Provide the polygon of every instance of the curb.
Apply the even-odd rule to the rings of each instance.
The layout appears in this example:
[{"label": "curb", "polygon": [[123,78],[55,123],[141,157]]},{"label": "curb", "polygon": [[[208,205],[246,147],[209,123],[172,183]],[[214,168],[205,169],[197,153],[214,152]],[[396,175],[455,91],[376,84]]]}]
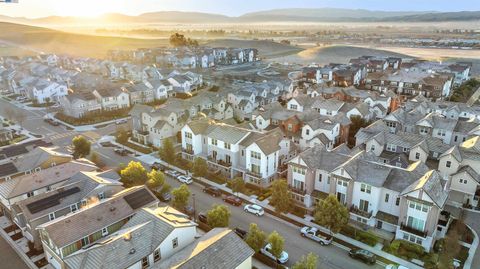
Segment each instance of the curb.
[{"label": "curb", "polygon": [[17,254],[24,262],[30,269],[38,269],[38,268],[28,257],[18,246],[3,229],[0,229],[0,234],[5,241],[7,241],[10,246],[14,249]]},{"label": "curb", "polygon": [[465,224],[472,232],[474,236],[474,239],[469,250],[469,255],[467,259],[464,263],[463,268],[466,269],[470,269],[477,249],[479,244],[479,238],[475,230],[471,228],[468,224]]}]

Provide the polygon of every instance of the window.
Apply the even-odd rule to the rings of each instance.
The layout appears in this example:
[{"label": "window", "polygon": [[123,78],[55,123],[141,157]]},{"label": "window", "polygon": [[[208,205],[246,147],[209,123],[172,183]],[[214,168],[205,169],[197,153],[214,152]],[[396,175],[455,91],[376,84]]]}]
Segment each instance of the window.
[{"label": "window", "polygon": [[449,168],[451,167],[451,161],[446,161],[446,167]]},{"label": "window", "polygon": [[101,200],[105,199],[105,195],[104,192],[100,192],[98,195],[98,198]]},{"label": "window", "polygon": [[55,213],[53,212],[48,214],[49,221],[51,221],[55,219]]},{"label": "window", "polygon": [[84,207],[87,205],[87,200],[83,199],[82,201],[81,199],[81,206]]},{"label": "window", "polygon": [[446,131],[442,129],[438,129],[437,134],[439,136],[443,136],[443,138],[446,134]]},{"label": "window", "polygon": [[256,174],[260,174],[260,167],[259,165],[251,164],[251,171]]},{"label": "window", "polygon": [[416,210],[426,212],[430,209],[430,206],[420,203],[411,201],[410,201],[409,203],[409,207]]},{"label": "window", "polygon": [[403,150],[403,152],[408,152],[409,148],[404,147]]},{"label": "window", "polygon": [[359,205],[359,209],[365,212],[368,212],[369,202],[365,200],[360,199]]},{"label": "window", "polygon": [[338,180],[337,184],[340,186],[347,187],[348,186],[348,182],[347,181],[339,180]]},{"label": "window", "polygon": [[230,150],[231,148],[231,144],[227,143],[224,143],[225,149],[226,149]]},{"label": "window", "polygon": [[89,237],[88,236],[81,239],[81,243],[82,247],[83,247],[89,244]]},{"label": "window", "polygon": [[395,205],[398,206],[399,206],[400,202],[400,197],[397,197],[396,200]]},{"label": "window", "polygon": [[148,256],[144,257],[142,259],[142,269],[147,268],[149,267],[149,263]]},{"label": "window", "polygon": [[308,129],[307,128],[305,132],[307,136],[308,135],[310,134],[310,130]]},{"label": "window", "polygon": [[421,153],[417,152],[415,154],[415,159],[418,160],[420,159],[420,154]]},{"label": "window", "polygon": [[174,248],[178,247],[178,238],[174,238],[172,241],[172,247]]},{"label": "window", "polygon": [[463,179],[460,179],[460,183],[467,184],[467,180]]},{"label": "window", "polygon": [[363,183],[361,185],[361,190],[362,192],[370,194],[371,192],[371,186]]},{"label": "window", "polygon": [[375,151],[375,145],[372,144],[370,148],[371,151]]},{"label": "window", "polygon": [[156,262],[160,260],[161,259],[160,250],[161,249],[156,249],[154,252],[154,262]]},{"label": "window", "polygon": [[77,204],[74,204],[70,206],[70,209],[72,213],[77,211],[78,209]]},{"label": "window", "polygon": [[27,197],[33,197],[34,196],[34,192],[32,191],[27,193]]},{"label": "window", "polygon": [[389,194],[387,194],[389,193],[385,194],[385,203],[388,203],[389,199]]},{"label": "window", "polygon": [[185,136],[186,138],[190,138],[191,140],[192,136],[192,133],[188,132],[185,132]]},{"label": "window", "polygon": [[322,174],[319,174],[319,182],[322,182]]},{"label": "window", "polygon": [[297,110],[297,105],[291,104],[290,107],[291,110]]},{"label": "window", "polygon": [[108,229],[105,227],[106,228],[102,228],[101,232],[102,236],[107,236],[108,234]]},{"label": "window", "polygon": [[251,151],[251,158],[260,160],[261,158],[261,154],[257,152],[253,151]]},{"label": "window", "polygon": [[218,145],[218,141],[217,140],[212,138],[211,140],[211,144],[217,146]]},{"label": "window", "polygon": [[304,175],[306,174],[306,169],[294,166],[293,167],[293,172],[296,173]]},{"label": "window", "polygon": [[392,152],[396,152],[396,145],[388,143],[387,142],[386,150]]},{"label": "window", "polygon": [[414,229],[421,231],[423,231],[425,222],[423,222],[425,221],[411,216],[408,216],[407,222],[407,226]]}]

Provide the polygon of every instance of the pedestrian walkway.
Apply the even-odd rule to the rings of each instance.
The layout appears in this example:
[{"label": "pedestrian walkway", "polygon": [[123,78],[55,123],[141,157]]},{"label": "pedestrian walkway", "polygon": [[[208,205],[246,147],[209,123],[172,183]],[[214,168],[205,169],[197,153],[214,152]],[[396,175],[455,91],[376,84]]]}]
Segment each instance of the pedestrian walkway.
[{"label": "pedestrian walkway", "polygon": [[52,141],[58,140],[64,138],[77,135],[77,132],[73,131],[68,131],[70,132],[58,133],[54,135],[48,136],[48,138]]}]

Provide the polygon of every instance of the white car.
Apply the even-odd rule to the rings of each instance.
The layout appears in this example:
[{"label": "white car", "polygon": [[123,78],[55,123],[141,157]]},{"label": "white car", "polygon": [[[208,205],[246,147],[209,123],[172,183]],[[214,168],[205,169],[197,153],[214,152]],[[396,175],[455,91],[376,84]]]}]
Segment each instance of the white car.
[{"label": "white car", "polygon": [[390,264],[386,266],[385,269],[410,269],[406,267],[405,266],[399,265],[398,265]]},{"label": "white car", "polygon": [[164,173],[171,176],[175,178],[181,175],[180,174],[178,171],[172,170],[168,170]]},{"label": "white car", "polygon": [[270,252],[271,248],[271,244],[269,243],[260,250],[261,253],[273,260],[277,261],[282,264],[284,264],[288,261],[289,257],[288,253],[284,251],[283,250],[279,258],[276,257]]},{"label": "white car", "polygon": [[188,185],[192,184],[193,182],[192,178],[188,176],[186,176],[182,175],[177,178],[181,183],[184,183]]},{"label": "white car", "polygon": [[244,205],[244,211],[259,216],[263,216],[264,214],[264,210],[261,206],[254,204]]}]

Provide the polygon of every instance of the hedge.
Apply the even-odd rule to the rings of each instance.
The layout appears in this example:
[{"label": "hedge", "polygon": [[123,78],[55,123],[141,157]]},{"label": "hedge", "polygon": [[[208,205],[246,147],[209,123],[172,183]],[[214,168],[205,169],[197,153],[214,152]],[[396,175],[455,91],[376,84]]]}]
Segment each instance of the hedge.
[{"label": "hedge", "polygon": [[377,236],[369,232],[366,232],[355,228],[350,225],[345,225],[340,232],[342,234],[359,241],[371,246],[375,246],[378,242],[379,241]]}]

